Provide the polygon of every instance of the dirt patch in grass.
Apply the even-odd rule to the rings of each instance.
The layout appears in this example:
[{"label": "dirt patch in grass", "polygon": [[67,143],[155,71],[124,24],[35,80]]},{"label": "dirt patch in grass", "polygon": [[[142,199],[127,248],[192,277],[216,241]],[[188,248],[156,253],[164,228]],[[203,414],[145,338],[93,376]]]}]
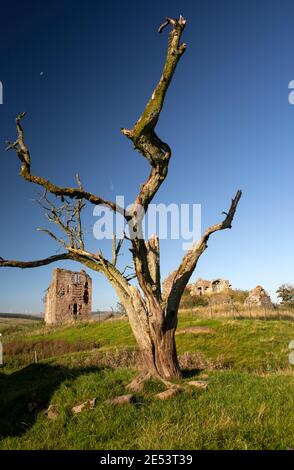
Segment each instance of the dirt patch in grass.
[{"label": "dirt patch in grass", "polygon": [[192,334],[210,334],[215,333],[215,330],[211,328],[203,326],[193,326],[195,327],[190,327],[179,329],[176,333],[176,335],[183,334],[187,334],[185,333]]}]

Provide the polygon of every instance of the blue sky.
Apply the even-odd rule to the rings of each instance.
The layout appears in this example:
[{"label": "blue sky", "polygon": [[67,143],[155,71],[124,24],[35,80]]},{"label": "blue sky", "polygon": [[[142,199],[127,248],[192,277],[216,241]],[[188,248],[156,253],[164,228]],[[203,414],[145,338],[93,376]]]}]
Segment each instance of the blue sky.
[{"label": "blue sky", "polygon": [[[148,175],[148,165],[120,132],[121,127],[131,127],[140,114],[160,75],[166,52],[167,32],[157,35],[157,28],[165,17],[184,15],[188,23],[183,37],[188,46],[171,85],[157,132],[174,149],[168,177],[155,199],[157,203],[197,203],[202,205],[202,228],[218,221],[238,188],[244,191],[232,229],[214,235],[192,278],[225,277],[235,287],[249,289],[260,283],[272,294],[282,282],[293,282],[293,233],[294,107],[288,103],[288,84],[294,77],[293,45],[294,41],[294,3],[290,0],[228,0],[121,2],[111,1],[18,1],[1,2],[2,24],[0,34],[1,59],[0,78],[4,91],[4,104],[0,105],[0,140],[1,184],[0,188],[1,236],[0,256],[6,259],[31,260],[55,254],[58,247],[36,228],[47,224],[42,211],[33,201],[37,188],[18,177],[19,165],[15,154],[4,152],[4,141],[15,137],[14,117],[24,109],[28,114],[24,122],[26,139],[31,152],[33,173],[45,176],[61,185],[74,185],[75,172],[79,172],[86,188],[106,198],[124,195],[128,204],[135,196],[139,186]],[[42,311],[42,294],[50,282],[52,270],[55,265],[31,270],[0,269],[0,311]],[[111,287],[101,275],[93,273],[93,308],[108,308],[117,302]],[[180,240],[162,241],[162,271],[165,276],[176,267],[183,254]],[[85,217],[90,250],[106,249],[106,243],[95,240],[91,232],[96,219],[90,206]],[[80,270],[79,265],[64,262],[61,266]]]}]

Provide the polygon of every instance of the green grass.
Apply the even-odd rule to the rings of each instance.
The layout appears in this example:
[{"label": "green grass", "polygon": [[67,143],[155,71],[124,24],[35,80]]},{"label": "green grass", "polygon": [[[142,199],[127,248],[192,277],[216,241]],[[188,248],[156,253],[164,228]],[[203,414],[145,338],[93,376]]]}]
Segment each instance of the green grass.
[{"label": "green grass", "polygon": [[128,321],[124,320],[109,320],[104,322],[82,323],[73,326],[63,327],[44,328],[39,331],[34,332],[29,336],[27,336],[27,340],[40,340],[49,338],[52,339],[56,339],[70,341],[95,340],[103,347],[107,349],[110,348],[130,346],[134,346],[135,343]]},{"label": "green grass", "polygon": [[177,335],[177,341],[178,351],[180,355],[187,351],[199,350],[208,358],[215,359],[221,356],[226,365],[236,370],[258,371],[263,370],[273,371],[282,368],[290,368],[288,361],[288,344],[293,337],[294,340],[294,322],[289,321],[271,320],[266,321],[260,320],[226,320],[222,319],[216,320],[189,320],[188,317],[183,317],[179,323],[179,328],[190,326],[207,326],[213,329],[215,333],[198,335],[190,334]]},{"label": "green grass", "polygon": [[[106,399],[126,393],[125,387],[137,373],[133,369],[119,367],[112,368],[95,364],[95,351],[78,352],[48,359],[38,364],[32,364],[19,369],[5,367],[0,374],[0,449],[285,449],[294,447],[294,371],[288,363],[288,342],[294,338],[294,323],[289,321],[233,320],[198,320],[187,315],[180,316],[179,329],[190,326],[203,326],[212,328],[211,333],[181,334],[176,336],[179,354],[199,352],[204,358],[213,362],[221,358],[223,366],[221,370],[186,371],[184,381],[199,378],[203,373],[208,374],[209,388],[205,391],[196,390],[186,391],[165,402],[158,401],[153,395],[163,389],[161,383],[149,382],[144,391],[136,396],[137,403],[118,407],[105,404]],[[56,339],[67,341],[98,341],[101,354],[135,347],[127,320],[118,320],[68,327],[34,330],[22,337],[29,341]],[[73,406],[95,397],[96,407],[75,416],[71,410]],[[44,412],[50,404],[55,406],[60,416],[54,421],[49,421]],[[36,409],[30,412],[27,406],[36,402]],[[7,335],[3,338],[10,342],[11,337]]]},{"label": "green grass", "polygon": [[19,334],[21,334],[27,331],[32,331],[32,329],[40,327],[42,323],[40,320],[36,320],[20,318],[9,318],[1,317],[0,315],[0,333],[4,335]]},{"label": "green grass", "polygon": [[[270,320],[251,320],[247,319],[237,320],[215,319],[195,319],[188,315],[180,315],[178,328],[179,332],[183,328],[191,326],[206,326],[215,331],[210,334],[180,334],[176,337],[178,353],[183,354],[187,351],[200,351],[206,358],[215,359],[221,358],[226,366],[239,370],[255,371],[260,370],[276,370],[282,368],[289,368],[287,354],[289,341],[294,338],[294,322],[290,321]],[[26,336],[26,340],[33,341],[50,339],[76,342],[81,341],[97,341],[101,351],[105,351],[120,348],[136,346],[129,324],[127,320],[112,320],[101,323],[81,324],[76,326],[53,328],[51,333],[49,328],[44,328],[40,331],[34,332]]]}]

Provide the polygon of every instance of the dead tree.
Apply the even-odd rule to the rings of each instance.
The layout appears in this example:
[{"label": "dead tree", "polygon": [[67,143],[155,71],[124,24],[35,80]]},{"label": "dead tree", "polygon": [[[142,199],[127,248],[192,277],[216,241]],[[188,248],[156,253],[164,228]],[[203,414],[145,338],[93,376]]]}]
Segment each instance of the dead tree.
[{"label": "dead tree", "polygon": [[[178,362],[174,335],[177,325],[178,310],[182,294],[196,266],[198,260],[207,247],[208,239],[214,232],[230,228],[241,196],[240,189],[236,194],[224,219],[206,230],[199,241],[185,254],[180,264],[170,277],[171,281],[166,289],[161,289],[159,238],[155,235],[146,241],[142,236],[142,218],[138,210],[140,206],[145,212],[167,175],[171,152],[169,145],[161,140],[155,132],[156,127],[164,102],[165,96],[178,63],[186,49],[186,44],[180,41],[186,22],[181,15],[178,20],[168,18],[159,29],[159,33],[167,26],[171,27],[168,43],[167,54],[161,77],[144,110],[132,129],[122,129],[122,133],[130,139],[136,148],[149,162],[151,169],[149,176],[142,185],[131,209],[127,212],[115,203],[84,190],[79,178],[75,187],[60,187],[41,176],[32,174],[30,153],[25,143],[21,121],[25,114],[21,114],[16,118],[17,138],[15,142],[9,142],[7,149],[15,150],[21,163],[20,175],[26,180],[42,187],[45,191],[39,202],[47,212],[49,219],[58,225],[66,235],[66,239],[58,237],[51,231],[45,230],[48,235],[56,240],[65,250],[61,253],[44,259],[33,261],[0,260],[0,267],[32,268],[63,260],[72,260],[78,262],[95,271],[103,273],[112,285],[126,310],[132,330],[141,353],[141,374],[139,380],[133,383],[134,386],[147,377],[159,377],[164,380],[180,378],[181,374]],[[111,261],[105,258],[101,252],[95,253],[89,252],[84,245],[80,213],[86,202],[96,205],[103,205],[123,215],[130,229],[135,236],[127,238],[126,242],[131,244],[131,250],[137,285],[131,285],[130,277],[116,267],[117,256],[123,241],[113,240],[113,256]],[[50,200],[49,196],[59,202],[59,206],[54,205]]]}]

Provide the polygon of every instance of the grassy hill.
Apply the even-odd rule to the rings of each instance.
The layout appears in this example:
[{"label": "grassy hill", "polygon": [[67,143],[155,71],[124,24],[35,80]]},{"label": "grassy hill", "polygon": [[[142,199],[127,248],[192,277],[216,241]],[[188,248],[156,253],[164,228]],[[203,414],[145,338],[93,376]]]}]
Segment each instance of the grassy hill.
[{"label": "grassy hill", "polygon": [[35,327],[39,326],[43,323],[40,317],[22,314],[6,314],[0,313],[0,333],[5,334],[10,334],[20,332],[28,331]]},{"label": "grassy hill", "polygon": [[[106,399],[126,393],[125,387],[136,374],[137,351],[127,319],[50,328],[38,325],[11,333],[7,330],[3,335],[6,366],[0,371],[0,449],[285,449],[293,447],[294,425],[294,372],[288,362],[288,343],[294,336],[294,322],[282,320],[230,319],[200,319],[182,313],[176,339],[185,381],[208,377],[209,389],[184,391],[168,401],[160,402],[154,395],[165,388],[161,383],[153,382],[147,383],[144,391],[137,394],[135,403],[122,406],[111,406],[105,403]],[[96,406],[77,415],[72,413],[72,407],[92,398],[96,398]],[[55,420],[49,420],[45,413],[49,405],[53,405],[57,415]]]}]

